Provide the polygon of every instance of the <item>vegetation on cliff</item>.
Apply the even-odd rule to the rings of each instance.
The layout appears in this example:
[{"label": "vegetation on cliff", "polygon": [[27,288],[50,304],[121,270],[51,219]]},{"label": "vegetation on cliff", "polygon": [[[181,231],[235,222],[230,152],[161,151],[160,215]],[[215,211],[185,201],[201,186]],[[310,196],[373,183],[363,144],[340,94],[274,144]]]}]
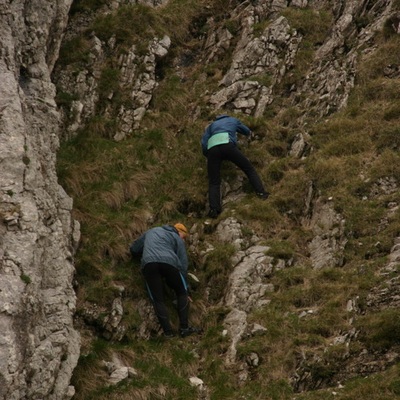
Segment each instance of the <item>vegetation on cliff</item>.
[{"label": "vegetation on cliff", "polygon": [[[128,328],[122,342],[107,341],[96,333],[95,327],[82,327],[83,341],[82,356],[73,378],[77,399],[193,399],[199,397],[197,389],[190,385],[189,378],[198,375],[207,385],[210,399],[367,399],[376,400],[400,398],[400,383],[397,362],[379,373],[352,376],[339,388],[329,386],[331,377],[338,376],[345,360],[356,359],[362,348],[376,356],[399,350],[400,332],[397,309],[390,307],[363,315],[369,293],[388,278],[377,273],[388,263],[388,255],[400,231],[398,178],[400,174],[400,74],[388,75],[387,67],[400,65],[400,37],[387,25],[374,39],[373,51],[361,55],[355,85],[345,108],[322,119],[308,117],[307,124],[311,152],[302,158],[291,155],[290,149],[299,129],[298,121],[304,110],[289,103],[286,89],[304,79],[316,48],[328,35],[327,27],[332,18],[329,9],[324,10],[315,30],[309,23],[312,9],[286,10],[286,16],[307,38],[291,75],[277,87],[276,99],[260,117],[239,115],[258,137],[251,144],[241,143],[272,194],[267,202],[256,199],[246,181],[243,185],[244,197],[225,206],[223,215],[206,231],[198,228],[200,249],[190,252],[191,267],[200,280],[193,293],[192,321],[205,327],[205,334],[197,339],[166,341],[156,335],[149,340],[139,340],[135,335],[142,321],[136,308],[139,300],[147,298],[137,262],[130,259],[127,249],[132,240],[150,226],[179,221],[191,226],[204,226],[207,200],[206,164],[200,148],[201,134],[215,112],[206,101],[230,63],[232,53],[228,51],[210,65],[198,63],[209,16],[235,31],[238,22],[227,18],[227,12],[236,2],[219,0],[209,1],[172,0],[165,6],[154,9],[141,5],[125,6],[105,16],[98,17],[75,45],[76,52],[71,54],[68,42],[61,53],[60,65],[85,63],[87,58],[86,36],[93,32],[105,42],[115,35],[118,45],[116,52],[108,57],[100,81],[100,98],[97,115],[74,138],[64,142],[58,155],[58,173],[60,182],[74,200],[74,216],[81,223],[82,241],[76,258],[78,307],[78,318],[88,302],[107,310],[123,285],[124,323]],[[239,347],[239,358],[244,361],[253,352],[260,356],[260,365],[251,369],[247,381],[237,382],[237,371],[223,363],[229,343],[223,332],[222,320],[228,311],[221,303],[231,268],[232,246],[217,242],[205,263],[200,251],[203,243],[211,241],[218,221],[232,215],[245,224],[248,235],[257,234],[269,248],[270,256],[293,261],[293,266],[276,272],[269,280],[275,286],[268,305],[250,314],[250,320],[267,328],[265,334],[243,340]],[[170,53],[158,68],[159,85],[139,129],[119,143],[112,140],[115,123],[113,112],[104,113],[110,88],[119,85],[114,63],[128,41],[142,44],[156,33],[171,36],[173,45]],[[335,210],[346,219],[344,261],[340,267],[312,269],[308,247],[313,233],[302,223],[310,182],[321,200],[333,202]],[[108,386],[103,361],[115,353],[138,371],[138,376],[115,386]],[[291,380],[301,360],[308,360],[307,370],[315,387],[305,390],[292,384]],[[79,0],[72,9],[75,14],[102,7],[105,2]],[[345,343],[332,343],[332,338],[357,328],[358,334],[349,348]],[[349,321],[346,304],[356,297],[359,311],[355,323]],[[227,182],[232,184],[242,177],[240,171],[227,167],[223,172]],[[111,100],[111,109],[127,99],[122,91]],[[176,59],[189,59],[183,76],[179,74]],[[72,100],[65,94],[59,93],[59,105]]]}]

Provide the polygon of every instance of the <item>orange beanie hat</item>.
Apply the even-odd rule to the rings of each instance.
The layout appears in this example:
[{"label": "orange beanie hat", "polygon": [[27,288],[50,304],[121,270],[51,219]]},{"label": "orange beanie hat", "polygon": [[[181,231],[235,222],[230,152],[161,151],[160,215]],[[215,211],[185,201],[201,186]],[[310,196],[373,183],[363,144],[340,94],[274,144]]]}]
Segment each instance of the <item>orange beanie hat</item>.
[{"label": "orange beanie hat", "polygon": [[178,232],[184,233],[182,234],[188,235],[188,231],[186,227],[181,223],[177,223],[173,226],[178,230]]}]

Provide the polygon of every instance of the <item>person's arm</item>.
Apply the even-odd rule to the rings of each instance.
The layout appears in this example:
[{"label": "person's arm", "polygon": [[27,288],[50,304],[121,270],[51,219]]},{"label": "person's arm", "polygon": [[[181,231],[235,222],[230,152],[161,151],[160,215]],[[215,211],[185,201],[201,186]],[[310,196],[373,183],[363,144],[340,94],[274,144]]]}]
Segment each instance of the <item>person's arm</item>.
[{"label": "person's arm", "polygon": [[184,242],[180,237],[177,241],[177,253],[176,253],[180,263],[179,268],[187,283],[188,260],[187,255],[187,254]]},{"label": "person's arm", "polygon": [[145,238],[145,234],[143,234],[135,241],[131,244],[130,248],[130,252],[132,256],[137,256],[142,254],[143,252]]},{"label": "person's arm", "polygon": [[250,136],[251,134],[251,130],[244,124],[240,121],[238,119],[237,131],[245,136]]},{"label": "person's arm", "polygon": [[191,302],[193,301],[191,297],[191,287],[188,278],[188,261],[186,249],[185,245],[182,239],[178,240],[177,253],[177,255],[181,264],[179,269],[185,281],[189,301]]},{"label": "person's arm", "polygon": [[211,131],[209,126],[208,126],[205,131],[201,140],[202,152],[205,157],[207,154],[207,149],[208,141],[211,135]]}]

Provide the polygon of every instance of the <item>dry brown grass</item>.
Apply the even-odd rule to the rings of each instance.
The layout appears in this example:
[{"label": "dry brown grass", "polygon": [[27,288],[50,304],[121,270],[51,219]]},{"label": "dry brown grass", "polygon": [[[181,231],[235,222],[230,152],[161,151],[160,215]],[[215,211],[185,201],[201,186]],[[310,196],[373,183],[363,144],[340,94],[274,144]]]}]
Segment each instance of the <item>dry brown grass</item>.
[{"label": "dry brown grass", "polygon": [[144,174],[136,174],[133,178],[126,182],[118,182],[114,183],[112,191],[101,192],[101,198],[112,210],[117,211],[121,209],[125,203],[131,200],[136,200],[145,189],[145,185],[148,181],[148,177]]}]

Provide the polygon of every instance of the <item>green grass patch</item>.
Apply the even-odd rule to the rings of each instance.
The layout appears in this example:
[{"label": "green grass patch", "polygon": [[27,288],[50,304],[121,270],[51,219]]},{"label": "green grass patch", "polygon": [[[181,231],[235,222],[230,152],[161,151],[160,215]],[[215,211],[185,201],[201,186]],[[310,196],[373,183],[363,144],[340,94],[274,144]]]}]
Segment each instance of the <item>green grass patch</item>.
[{"label": "green grass patch", "polygon": [[233,245],[229,244],[219,244],[214,250],[208,253],[204,264],[205,278],[210,288],[210,301],[217,301],[225,290],[228,277],[232,267],[232,257],[235,253],[235,249]]},{"label": "green grass patch", "polygon": [[386,309],[379,312],[368,313],[368,314],[359,318],[356,322],[357,328],[360,329],[360,339],[367,347],[369,349],[373,351],[385,351],[400,344],[400,311],[396,309]]},{"label": "green grass patch", "polygon": [[70,14],[73,15],[77,13],[86,12],[91,11],[91,12],[95,11],[108,3],[108,0],[74,0],[72,4],[71,5]]}]

